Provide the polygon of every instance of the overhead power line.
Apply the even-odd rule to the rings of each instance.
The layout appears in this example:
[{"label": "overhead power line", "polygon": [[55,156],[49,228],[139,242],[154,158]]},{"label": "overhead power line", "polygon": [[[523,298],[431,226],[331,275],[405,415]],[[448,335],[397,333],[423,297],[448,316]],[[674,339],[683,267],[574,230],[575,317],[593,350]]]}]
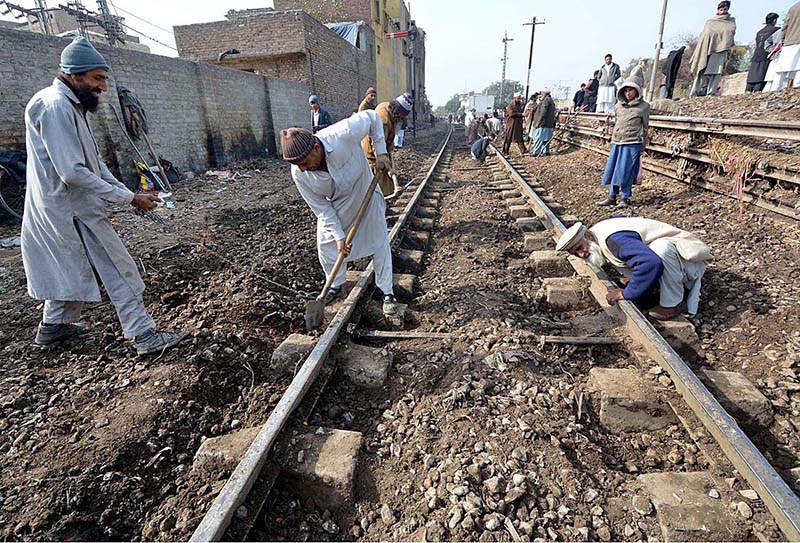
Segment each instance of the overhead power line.
[{"label": "overhead power line", "polygon": [[115,5],[114,2],[109,1],[114,10],[124,13],[129,16],[153,27],[158,29],[171,35],[173,34],[173,30],[166,29],[132,13],[120,7]]}]

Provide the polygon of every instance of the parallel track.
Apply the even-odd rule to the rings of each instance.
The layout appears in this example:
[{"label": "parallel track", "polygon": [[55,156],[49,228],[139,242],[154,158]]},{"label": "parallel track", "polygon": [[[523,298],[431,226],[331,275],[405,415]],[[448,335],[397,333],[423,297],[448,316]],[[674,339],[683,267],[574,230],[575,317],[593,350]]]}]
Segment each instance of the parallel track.
[{"label": "parallel track", "polygon": [[[358,280],[341,307],[320,337],[318,342],[299,370],[269,417],[193,534],[190,541],[219,541],[223,539],[239,507],[244,503],[259,477],[282,430],[314,384],[324,367],[331,350],[352,316],[359,302],[368,290],[375,272],[371,262]],[[417,185],[413,195],[391,229],[389,238],[392,245],[399,241],[402,233],[440,164],[452,135],[451,127],[426,176]]]},{"label": "parallel track", "polygon": [[[772,514],[788,541],[800,541],[800,500],[728,413],[684,361],[644,316],[632,302],[621,301],[614,307],[610,307],[604,298],[608,290],[617,287],[603,271],[592,267],[577,257],[570,257],[570,263],[578,274],[590,278],[592,295],[608,314],[624,324],[631,338],[643,348],[670,376],[682,398],[715,439],[729,460],[758,494]],[[495,155],[555,240],[568,228],[531,187],[526,180],[501,153]]]},{"label": "parallel track", "polygon": [[[733,120],[652,116],[649,125],[653,129],[685,131],[689,133],[734,136],[753,138],[773,138],[794,142],[800,141],[800,123],[765,121]],[[672,168],[654,159],[645,157],[642,162],[642,168],[678,181],[736,199],[740,196],[709,183],[686,171],[685,166],[691,163],[704,168],[722,166],[708,151],[697,148],[676,149],[649,143],[646,149],[655,156],[680,160],[679,168]],[[579,122],[606,119],[606,114],[590,113],[582,113],[568,117],[562,114],[555,138],[565,143],[608,156],[609,152],[603,148],[588,142],[586,138],[607,142],[611,139],[600,129]],[[800,171],[773,168],[766,165],[756,164],[753,172],[754,176],[765,180],[772,186],[779,184],[796,191],[800,189]],[[800,220],[800,213],[797,209],[768,199],[761,195],[745,190],[741,197],[742,201],[795,220]]]}]

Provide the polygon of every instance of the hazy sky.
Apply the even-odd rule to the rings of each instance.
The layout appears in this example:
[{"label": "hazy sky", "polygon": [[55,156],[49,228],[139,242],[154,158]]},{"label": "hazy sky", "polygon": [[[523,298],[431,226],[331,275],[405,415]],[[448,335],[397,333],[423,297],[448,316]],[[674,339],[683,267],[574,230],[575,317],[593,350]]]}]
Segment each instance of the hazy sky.
[{"label": "hazy sky", "polygon": [[[526,81],[531,27],[521,25],[535,16],[547,24],[537,26],[531,85],[533,89],[561,85],[576,87],[601,65],[604,54],[610,52],[623,68],[632,57],[652,56],[657,36],[662,0],[479,0],[411,0],[411,15],[427,33],[427,91],[432,104],[442,105],[452,94],[466,90],[480,91],[490,83],[500,79],[502,70],[503,33],[514,39],[509,45],[507,78]],[[272,0],[229,0],[224,3],[206,0],[111,0],[113,5],[167,29],[175,25],[222,20],[227,10],[270,6]],[[669,0],[664,42],[667,48],[681,34],[700,32],[706,19],[714,14],[718,0]],[[731,12],[737,19],[737,43],[751,43],[767,12],[774,11],[783,17],[795,0],[733,0]],[[120,11],[132,28],[174,46],[172,35]],[[177,52],[143,38],[154,53],[176,56]],[[33,7],[33,0],[16,0],[22,6]],[[86,6],[94,10],[94,0],[84,0]]]}]

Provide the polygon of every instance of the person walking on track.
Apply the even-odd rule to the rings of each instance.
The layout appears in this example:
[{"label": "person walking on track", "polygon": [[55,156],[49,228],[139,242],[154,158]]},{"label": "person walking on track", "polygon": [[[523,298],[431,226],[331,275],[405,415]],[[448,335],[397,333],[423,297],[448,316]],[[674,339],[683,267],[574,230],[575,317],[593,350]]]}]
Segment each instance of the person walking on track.
[{"label": "person walking on track", "polygon": [[109,67],[106,61],[86,38],[77,38],[61,52],[60,73],[51,86],[40,91],[31,98],[25,110],[27,161],[27,194],[21,234],[21,246],[29,296],[44,301],[43,317],[35,338],[36,345],[48,347],[85,332],[87,328],[79,323],[84,303],[100,301],[99,277],[116,311],[126,338],[133,339],[137,354],[161,352],[176,345],[184,338],[184,334],[156,331],[156,325],[145,307],[143,299],[144,285],[136,265],[110,222],[106,209],[107,204],[129,205],[138,210],[149,211],[156,207],[157,197],[149,194],[135,194],[113,176],[99,155],[99,149],[88,122],[87,113],[97,110],[101,93],[106,91]]},{"label": "person walking on track", "polygon": [[[317,244],[319,260],[327,277],[331,274],[339,254],[345,254],[346,262],[373,256],[376,286],[383,292],[383,313],[394,316],[400,308],[393,290],[392,257],[388,236],[383,195],[378,187],[374,190],[361,225],[350,246],[346,246],[347,233],[354,224],[365,195],[373,180],[373,175],[366,157],[361,148],[361,141],[369,135],[375,148],[377,169],[392,173],[391,161],[388,155],[383,125],[376,111],[366,109],[315,134],[301,128],[282,129],[281,142],[284,160],[292,164],[291,175],[300,194],[317,217]],[[340,297],[346,280],[346,267],[342,265],[333,281],[325,303]]]}]

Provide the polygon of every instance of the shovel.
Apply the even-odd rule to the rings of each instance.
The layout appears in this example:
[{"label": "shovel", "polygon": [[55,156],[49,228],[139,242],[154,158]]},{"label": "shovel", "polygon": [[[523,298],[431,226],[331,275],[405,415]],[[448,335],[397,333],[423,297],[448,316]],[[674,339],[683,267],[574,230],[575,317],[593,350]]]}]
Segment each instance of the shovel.
[{"label": "shovel", "polygon": [[396,174],[392,174],[392,178],[394,183],[395,191],[391,194],[383,198],[387,201],[393,200],[399,196],[413,183],[414,179],[413,179],[403,186],[400,186],[400,182]]},{"label": "shovel", "polygon": [[[306,329],[310,331],[318,329],[322,324],[324,320],[325,299],[339,270],[344,262],[345,257],[344,253],[340,252],[332,270],[327,279],[323,289],[317,299],[307,302],[305,313],[305,319]],[[369,187],[356,216],[355,221],[349,232],[345,241],[345,247],[349,246],[352,242],[356,235],[376,187],[378,183],[378,176],[373,176],[373,179]]]}]

